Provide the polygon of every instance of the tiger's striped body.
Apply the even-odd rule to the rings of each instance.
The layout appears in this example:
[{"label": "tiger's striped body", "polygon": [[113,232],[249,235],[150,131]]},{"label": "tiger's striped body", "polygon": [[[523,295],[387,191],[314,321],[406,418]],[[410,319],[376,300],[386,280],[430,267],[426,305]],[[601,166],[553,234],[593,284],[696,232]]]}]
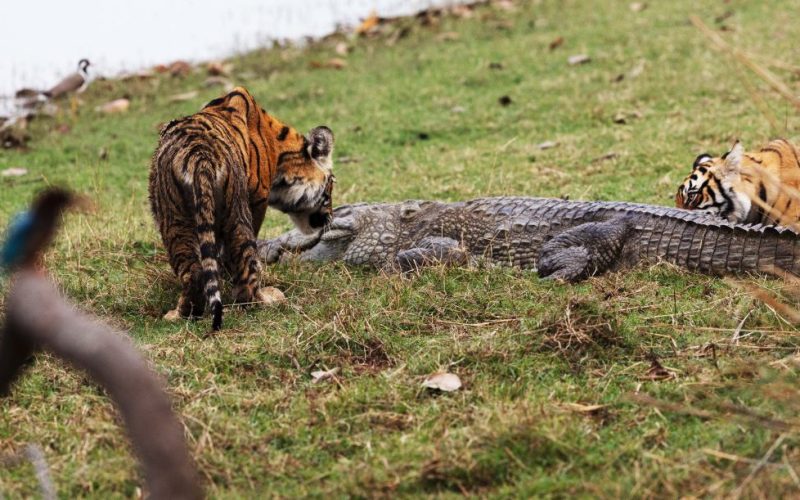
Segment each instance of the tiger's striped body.
[{"label": "tiger's striped body", "polygon": [[304,136],[261,109],[245,88],[237,87],[225,96],[212,100],[198,113],[169,123],[161,132],[160,141],[152,160],[149,183],[151,207],[172,267],[183,288],[175,310],[166,314],[167,319],[202,315],[207,302],[211,310],[214,330],[221,328],[222,314],[218,260],[223,254],[225,265],[233,280],[234,301],[240,303],[271,302],[267,289],[258,289],[261,265],[257,255],[255,241],[268,205],[287,213],[301,231],[308,232],[329,222],[332,209],[332,162],[333,134],[327,127],[317,127]]},{"label": "tiger's striped body", "polygon": [[800,162],[796,148],[783,138],[771,141],[757,152],[746,152],[738,141],[731,150],[722,157],[712,157],[706,154],[698,156],[694,163],[692,171],[678,188],[675,199],[677,208],[696,209],[718,214],[732,222],[791,225],[800,221],[800,199],[797,192],[800,187]]}]

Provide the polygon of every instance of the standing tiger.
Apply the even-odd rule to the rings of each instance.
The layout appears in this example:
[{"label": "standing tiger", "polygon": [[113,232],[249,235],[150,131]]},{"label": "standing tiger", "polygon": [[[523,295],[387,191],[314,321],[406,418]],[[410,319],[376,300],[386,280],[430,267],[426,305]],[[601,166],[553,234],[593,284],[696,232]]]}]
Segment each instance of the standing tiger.
[{"label": "standing tiger", "polygon": [[783,138],[769,142],[757,152],[746,152],[738,140],[727,154],[720,157],[712,157],[707,154],[700,155],[694,162],[692,171],[678,188],[675,199],[677,208],[695,209],[716,213],[733,222],[792,225],[800,221],[800,162],[796,148]]},{"label": "standing tiger", "polygon": [[315,127],[305,136],[266,112],[243,87],[238,87],[226,95],[211,101],[198,113],[169,123],[161,131],[159,143],[152,159],[149,181],[149,191],[151,207],[172,267],[183,288],[176,307],[163,317],[168,320],[202,315],[207,302],[213,318],[211,327],[216,331],[222,326],[222,304],[217,260],[221,257],[233,280],[233,296],[236,303],[271,303],[283,297],[274,287],[259,288],[261,265],[256,250],[256,237],[263,221],[267,205],[286,213],[301,231],[308,233],[329,223],[332,211],[332,152],[334,140],[331,130],[324,126]]}]

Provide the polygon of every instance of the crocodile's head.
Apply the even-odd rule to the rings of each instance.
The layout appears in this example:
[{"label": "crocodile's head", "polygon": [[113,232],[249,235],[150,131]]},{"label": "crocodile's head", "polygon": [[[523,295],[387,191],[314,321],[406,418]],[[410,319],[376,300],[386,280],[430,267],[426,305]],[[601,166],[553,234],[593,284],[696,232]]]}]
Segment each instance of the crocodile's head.
[{"label": "crocodile's head", "polygon": [[432,202],[407,201],[402,203],[388,204],[356,204],[337,207],[333,213],[333,220],[323,230],[312,235],[304,235],[295,230],[285,234],[277,239],[259,243],[261,255],[268,262],[274,262],[284,252],[299,253],[300,260],[325,261],[341,260],[351,264],[370,264],[380,266],[392,261],[397,252],[405,248],[415,237],[415,228],[421,226],[435,211],[425,210]]}]

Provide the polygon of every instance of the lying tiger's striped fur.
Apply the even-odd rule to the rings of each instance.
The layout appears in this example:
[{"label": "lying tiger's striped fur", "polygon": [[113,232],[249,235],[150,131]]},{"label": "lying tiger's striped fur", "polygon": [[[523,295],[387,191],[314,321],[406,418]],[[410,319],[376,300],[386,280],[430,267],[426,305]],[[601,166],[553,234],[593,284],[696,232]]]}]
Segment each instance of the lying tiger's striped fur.
[{"label": "lying tiger's striped fur", "polygon": [[217,259],[222,256],[234,283],[233,292],[235,303],[271,302],[266,289],[258,289],[261,266],[257,256],[255,239],[261,226],[268,205],[287,213],[301,231],[309,232],[328,223],[332,209],[332,160],[333,134],[326,126],[317,127],[304,136],[261,109],[245,88],[237,87],[225,96],[212,100],[199,113],[168,123],[161,132],[160,141],[152,160],[149,183],[151,207],[174,271],[181,282],[182,290],[176,309],[164,316],[168,319],[202,315],[207,302],[211,311],[215,331],[222,326],[222,310]]},{"label": "lying tiger's striped fur", "polygon": [[712,157],[707,154],[699,155],[694,163],[692,171],[679,187],[675,198],[676,206],[680,208],[704,210],[715,213],[733,222],[792,225],[800,220],[800,199],[797,191],[800,186],[800,161],[795,147],[785,139],[772,140],[757,152],[745,152],[738,140],[729,152],[721,157]]}]

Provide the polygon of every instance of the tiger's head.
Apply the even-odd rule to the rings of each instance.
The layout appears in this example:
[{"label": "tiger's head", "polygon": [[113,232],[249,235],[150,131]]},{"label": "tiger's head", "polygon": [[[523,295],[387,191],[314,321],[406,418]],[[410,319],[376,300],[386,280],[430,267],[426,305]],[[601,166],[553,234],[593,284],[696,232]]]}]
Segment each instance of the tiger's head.
[{"label": "tiger's head", "polygon": [[716,214],[735,222],[744,221],[749,213],[752,205],[751,199],[741,187],[742,168],[751,160],[745,153],[740,141],[736,141],[731,150],[720,157],[713,157],[709,154],[701,154],[695,159],[691,172],[679,186],[675,198],[676,207],[685,209],[700,210]]},{"label": "tiger's head", "polygon": [[[278,155],[275,175],[270,190],[268,205],[287,214],[300,231],[307,234],[311,233],[330,223],[332,216],[332,196],[335,179],[332,169],[333,163],[332,159],[334,140],[333,132],[326,125],[313,128],[306,136],[298,133],[288,134],[282,130],[278,134],[278,139],[283,141],[285,149]],[[280,137],[294,134],[294,137]]]}]

